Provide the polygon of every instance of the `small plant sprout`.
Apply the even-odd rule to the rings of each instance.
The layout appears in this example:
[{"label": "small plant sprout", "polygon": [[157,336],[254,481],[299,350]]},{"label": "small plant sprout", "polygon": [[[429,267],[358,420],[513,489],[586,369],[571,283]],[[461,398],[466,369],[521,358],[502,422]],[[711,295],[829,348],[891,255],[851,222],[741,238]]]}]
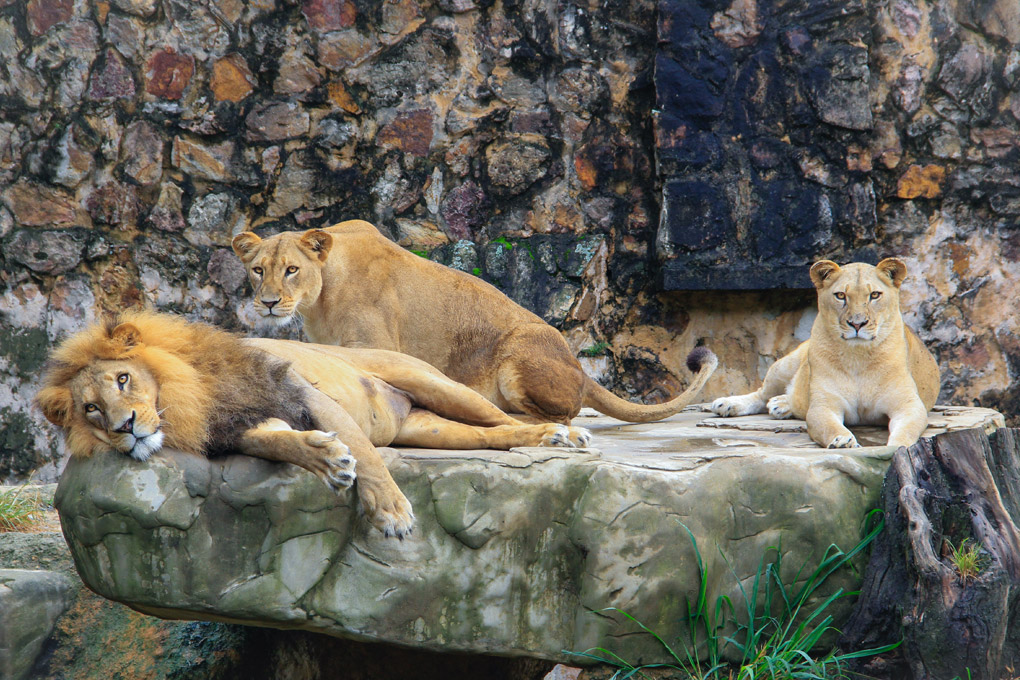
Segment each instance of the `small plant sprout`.
[{"label": "small plant sprout", "polygon": [[605,354],[607,350],[610,346],[608,342],[601,341],[580,350],[579,354],[582,356],[591,358]]},{"label": "small plant sprout", "polygon": [[947,537],[945,541],[948,551],[948,557],[963,583],[966,584],[976,578],[982,570],[983,564],[982,546],[966,537],[957,548]]}]

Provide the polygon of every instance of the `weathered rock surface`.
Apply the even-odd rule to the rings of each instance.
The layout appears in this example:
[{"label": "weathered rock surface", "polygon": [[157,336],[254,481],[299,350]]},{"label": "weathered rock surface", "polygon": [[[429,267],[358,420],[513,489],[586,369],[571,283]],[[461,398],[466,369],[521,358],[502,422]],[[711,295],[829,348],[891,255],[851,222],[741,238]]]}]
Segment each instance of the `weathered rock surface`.
[{"label": "weathered rock surface", "polygon": [[12,569],[0,569],[0,676],[8,680],[20,680],[27,676],[45,641],[52,631],[57,619],[69,606],[72,593],[72,583],[67,577],[55,572]]},{"label": "weathered rock surface", "polygon": [[[415,507],[418,530],[404,542],[384,538],[357,516],[354,494],[333,495],[302,470],[240,455],[209,460],[167,450],[143,465],[111,454],[68,463],[55,499],[79,573],[91,589],[143,612],[169,617],[223,620],[321,632],[354,639],[393,642],[422,649],[515,655],[576,662],[568,653],[602,645],[633,661],[663,660],[663,650],[624,622],[596,612],[608,606],[623,609],[668,639],[675,639],[685,603],[698,589],[696,559],[681,522],[696,536],[709,576],[710,602],[720,595],[741,599],[735,578],[752,576],[766,548],[782,543],[790,569],[818,560],[828,544],[856,545],[864,513],[875,506],[893,449],[881,446],[845,451],[817,449],[800,423],[753,417],[726,420],[691,411],[659,423],[628,425],[600,416],[577,419],[593,429],[600,450],[519,449],[508,453],[485,451],[457,452],[383,449],[395,478]],[[1002,416],[985,409],[944,409],[932,414],[930,434],[957,428],[1002,426]],[[860,441],[881,444],[885,436],[875,427],[856,431]]]}]

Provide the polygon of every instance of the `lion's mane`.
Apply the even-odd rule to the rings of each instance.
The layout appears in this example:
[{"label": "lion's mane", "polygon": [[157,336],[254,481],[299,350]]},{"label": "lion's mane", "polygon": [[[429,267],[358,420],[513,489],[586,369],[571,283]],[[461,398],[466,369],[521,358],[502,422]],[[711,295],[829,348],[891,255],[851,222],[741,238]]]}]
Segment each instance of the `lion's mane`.
[{"label": "lion's mane", "polygon": [[[96,324],[66,339],[51,354],[37,401],[61,403],[70,453],[83,457],[92,454],[94,438],[81,428],[89,427],[77,413],[79,405],[72,403],[68,385],[80,371],[99,360],[124,360],[138,362],[153,375],[159,386],[158,404],[165,433],[165,445],[193,453],[216,453],[232,450],[243,432],[270,417],[280,418],[296,429],[311,429],[312,419],[299,386],[289,377],[289,364],[243,344],[238,337],[207,324],[190,322],[175,316],[146,311],[125,313],[104,324]],[[113,332],[126,323],[133,329],[128,335]]]}]

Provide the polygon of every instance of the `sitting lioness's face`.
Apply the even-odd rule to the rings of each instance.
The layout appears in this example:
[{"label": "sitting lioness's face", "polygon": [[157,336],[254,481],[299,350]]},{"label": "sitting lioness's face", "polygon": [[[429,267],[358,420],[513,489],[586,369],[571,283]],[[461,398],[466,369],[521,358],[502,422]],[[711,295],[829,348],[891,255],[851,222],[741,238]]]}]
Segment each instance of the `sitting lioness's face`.
[{"label": "sitting lioness's face", "polygon": [[236,235],[232,242],[232,248],[244,264],[254,291],[253,301],[256,311],[265,321],[278,325],[289,323],[304,300],[313,301],[318,299],[322,287],[321,266],[326,259],[332,246],[332,236],[324,231],[312,230],[300,234],[285,232],[263,240],[251,231]]},{"label": "sitting lioness's face", "polygon": [[906,265],[898,258],[887,258],[875,266],[862,263],[853,263],[842,267],[828,260],[819,261],[812,266],[810,274],[817,290],[819,315],[833,334],[851,343],[867,342],[884,338],[891,330],[890,320],[900,317],[899,289],[906,275]]}]

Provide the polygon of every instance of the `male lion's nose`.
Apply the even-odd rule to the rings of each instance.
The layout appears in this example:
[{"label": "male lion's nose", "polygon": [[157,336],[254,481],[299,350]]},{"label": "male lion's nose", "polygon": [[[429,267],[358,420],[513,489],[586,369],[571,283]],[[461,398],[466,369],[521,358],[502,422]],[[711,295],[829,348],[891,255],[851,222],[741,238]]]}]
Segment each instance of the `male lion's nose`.
[{"label": "male lion's nose", "polygon": [[261,299],[262,304],[271,310],[273,306],[277,304],[280,300],[279,299],[275,300],[267,300],[263,299],[262,301]]},{"label": "male lion's nose", "polygon": [[120,427],[116,428],[115,432],[128,433],[133,433],[133,425],[135,420],[136,414],[133,410],[131,415]]}]

